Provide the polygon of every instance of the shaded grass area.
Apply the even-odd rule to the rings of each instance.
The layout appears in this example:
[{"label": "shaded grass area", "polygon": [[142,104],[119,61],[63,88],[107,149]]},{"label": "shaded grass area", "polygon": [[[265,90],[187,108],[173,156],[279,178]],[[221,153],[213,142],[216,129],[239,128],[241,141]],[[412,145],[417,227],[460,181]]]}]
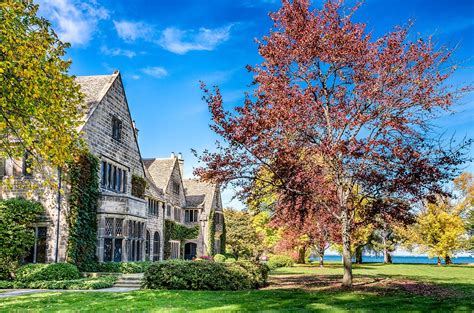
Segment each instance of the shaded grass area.
[{"label": "shaded grass area", "polygon": [[[354,278],[371,277],[397,279],[407,279],[440,285],[466,292],[474,296],[474,266],[466,265],[458,265],[442,266],[423,264],[388,264],[373,263],[358,265],[354,263],[353,270]],[[319,268],[316,264],[306,265],[298,265],[294,267],[281,268],[272,272],[273,275],[326,275],[331,276],[336,279],[342,279],[342,272],[341,265],[336,263],[326,264],[324,268]]]},{"label": "shaded grass area", "polygon": [[[369,264],[355,267],[356,281],[399,281],[403,283],[402,278],[450,288],[457,291],[456,295],[438,296],[422,295],[402,289],[389,289],[382,292],[376,288],[355,288],[350,291],[339,288],[319,289],[271,289],[233,292],[147,290],[123,293],[75,292],[52,292],[7,298],[2,298],[0,302],[0,311],[88,311],[92,312],[123,311],[180,312],[192,311],[205,312],[254,311],[284,311],[299,312],[322,311],[340,312],[369,311],[473,311],[474,267],[464,266],[455,266],[443,268],[427,265],[389,265]],[[340,264],[330,264],[327,268],[321,269],[316,266],[301,266],[279,269],[272,274],[273,280],[288,276],[305,281],[310,279],[319,280],[322,285],[333,283],[341,276]]]}]

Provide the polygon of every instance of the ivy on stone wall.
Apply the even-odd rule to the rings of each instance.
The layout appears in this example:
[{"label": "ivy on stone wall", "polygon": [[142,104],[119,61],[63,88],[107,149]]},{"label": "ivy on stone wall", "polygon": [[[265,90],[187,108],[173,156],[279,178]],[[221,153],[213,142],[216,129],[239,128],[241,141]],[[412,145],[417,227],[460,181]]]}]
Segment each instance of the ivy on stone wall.
[{"label": "ivy on stone wall", "polygon": [[132,185],[131,194],[136,197],[144,199],[145,197],[145,193],[147,185],[146,181],[144,178],[137,175],[133,174],[131,183]]},{"label": "ivy on stone wall", "polygon": [[209,256],[214,256],[215,252],[215,235],[216,231],[215,214],[214,210],[211,210],[208,221],[209,221],[208,230],[208,240],[207,251]]},{"label": "ivy on stone wall", "polygon": [[67,217],[67,221],[69,230],[67,256],[67,261],[77,265],[80,270],[88,270],[96,261],[97,227],[97,211],[99,195],[99,179],[98,175],[99,167],[99,161],[95,156],[90,153],[84,153],[79,156],[69,165],[67,175],[68,181],[70,188],[68,203],[69,203],[69,211]]},{"label": "ivy on stone wall", "polygon": [[223,220],[222,228],[222,232],[220,236],[220,253],[222,254],[226,253],[226,232],[225,217]]},{"label": "ivy on stone wall", "polygon": [[[182,251],[184,248],[184,241],[197,238],[199,231],[199,226],[197,225],[193,227],[188,227],[181,225],[169,220],[165,220],[164,239],[164,259],[167,259],[171,257],[171,245],[170,240],[176,240],[180,241],[181,249]],[[183,253],[180,254],[183,255]]]}]

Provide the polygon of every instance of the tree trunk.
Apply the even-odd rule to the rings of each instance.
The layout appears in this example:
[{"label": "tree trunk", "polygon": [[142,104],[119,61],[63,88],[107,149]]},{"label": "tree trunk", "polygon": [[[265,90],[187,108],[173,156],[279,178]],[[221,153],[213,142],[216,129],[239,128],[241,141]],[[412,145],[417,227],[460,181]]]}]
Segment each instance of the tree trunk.
[{"label": "tree trunk", "polygon": [[324,267],[324,245],[321,249],[320,247],[318,252],[320,259],[319,263],[319,267]]},{"label": "tree trunk", "polygon": [[383,246],[384,260],[384,264],[388,264],[393,262],[392,261],[390,253],[387,248],[387,242],[386,223],[383,224],[382,236]]},{"label": "tree trunk", "polygon": [[384,249],[384,263],[387,264],[391,264],[392,262],[392,258],[390,253],[385,247]]},{"label": "tree trunk", "polygon": [[348,287],[348,288],[352,287],[352,262],[350,248],[350,228],[348,214],[347,210],[343,210],[342,215],[342,234],[343,256],[343,263],[344,271],[342,283],[342,287]]},{"label": "tree trunk", "polygon": [[445,258],[445,264],[448,265],[452,264],[452,263],[451,259],[449,255],[446,255]]},{"label": "tree trunk", "polygon": [[437,258],[437,265],[440,266],[441,264],[441,260],[439,256]]},{"label": "tree trunk", "polygon": [[360,246],[355,249],[356,264],[362,264],[363,262],[363,255],[362,257],[363,248],[364,247]]},{"label": "tree trunk", "polygon": [[306,247],[303,247],[299,249],[298,254],[298,262],[296,263],[301,264],[305,264]]}]

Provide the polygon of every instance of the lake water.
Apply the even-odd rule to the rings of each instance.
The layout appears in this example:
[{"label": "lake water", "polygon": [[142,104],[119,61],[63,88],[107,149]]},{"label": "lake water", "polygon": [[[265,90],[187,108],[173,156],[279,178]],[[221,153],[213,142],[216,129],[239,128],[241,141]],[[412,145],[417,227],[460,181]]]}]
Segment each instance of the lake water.
[{"label": "lake water", "polygon": [[[425,256],[392,256],[392,263],[403,263],[426,264],[437,264],[437,258],[429,258]],[[474,264],[474,257],[457,257],[451,259],[454,264]],[[368,263],[383,263],[383,256],[382,255],[378,256],[363,256],[363,262]],[[342,262],[342,257],[338,255],[328,255],[324,257],[324,261],[338,261]],[[319,261],[319,257],[309,259],[312,261]],[[444,260],[441,261],[444,263]],[[352,260],[355,261],[355,259]]]}]

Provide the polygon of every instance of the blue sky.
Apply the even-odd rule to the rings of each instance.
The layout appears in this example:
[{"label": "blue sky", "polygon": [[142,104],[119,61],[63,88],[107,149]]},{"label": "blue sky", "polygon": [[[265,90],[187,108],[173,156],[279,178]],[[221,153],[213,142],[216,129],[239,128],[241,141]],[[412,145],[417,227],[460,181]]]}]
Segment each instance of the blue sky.
[{"label": "blue sky", "polygon": [[[77,75],[111,74],[115,69],[119,69],[122,75],[130,108],[139,129],[139,140],[143,157],[166,157],[172,152],[182,152],[186,163],[185,176],[190,176],[196,161],[190,151],[191,147],[199,151],[207,148],[212,149],[217,138],[208,128],[210,116],[203,101],[198,81],[203,79],[208,85],[217,84],[222,88],[224,100],[229,107],[240,103],[252,77],[244,70],[247,64],[258,64],[260,60],[254,40],[268,33],[271,23],[267,12],[277,10],[281,3],[276,0],[249,0],[235,1],[229,0],[181,1],[40,0],[40,13],[51,21],[60,38],[72,44],[67,56],[73,60],[71,73]],[[453,60],[461,66],[451,81],[456,84],[474,83],[474,0],[443,1],[429,0],[400,0],[396,1],[366,0],[355,16],[355,20],[367,23],[367,29],[377,37],[391,30],[394,25],[406,23],[410,19],[415,19],[412,37],[434,35],[437,42],[457,49]],[[436,123],[450,135],[474,138],[474,96],[463,98],[456,115],[443,117]],[[228,190],[223,195],[224,206],[243,207],[235,201],[230,203],[232,191]],[[313,1],[314,7],[321,7],[321,1]],[[471,163],[467,170],[474,171]]]}]

